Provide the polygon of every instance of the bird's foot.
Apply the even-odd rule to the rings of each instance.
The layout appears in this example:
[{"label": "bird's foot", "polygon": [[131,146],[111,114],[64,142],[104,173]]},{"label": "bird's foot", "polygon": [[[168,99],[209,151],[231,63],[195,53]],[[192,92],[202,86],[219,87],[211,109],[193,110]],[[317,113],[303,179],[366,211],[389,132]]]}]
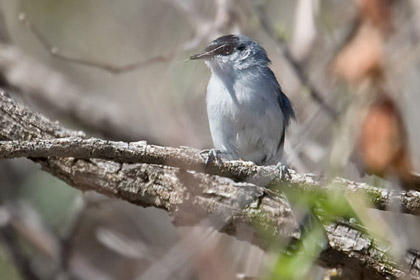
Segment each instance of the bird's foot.
[{"label": "bird's foot", "polygon": [[279,176],[280,180],[282,180],[286,178],[289,179],[291,178],[291,176],[288,170],[288,166],[285,164],[281,162],[279,162],[276,166],[279,172]]},{"label": "bird's foot", "polygon": [[201,155],[205,156],[205,165],[207,166],[212,163],[218,163],[220,160],[221,159],[219,155],[222,152],[218,150],[217,150],[213,148],[211,149],[202,150],[200,153]]}]

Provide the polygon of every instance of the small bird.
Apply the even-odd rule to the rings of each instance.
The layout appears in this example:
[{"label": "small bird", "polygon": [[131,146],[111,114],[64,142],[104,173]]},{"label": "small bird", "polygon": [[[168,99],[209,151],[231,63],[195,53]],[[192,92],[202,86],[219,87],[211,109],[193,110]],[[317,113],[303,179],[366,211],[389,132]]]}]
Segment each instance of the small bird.
[{"label": "small bird", "polygon": [[[295,115],[291,102],[283,92],[274,74],[269,66],[271,62],[267,56],[266,51],[255,41],[244,35],[225,35],[210,42],[203,52],[190,57],[191,60],[203,59],[211,70],[212,74],[207,87],[207,94],[206,98],[209,123],[212,138],[215,149],[221,152],[227,159],[251,161],[258,165],[277,165],[281,178],[288,173],[283,157],[285,136],[286,130]],[[320,224],[318,218],[310,211],[303,215],[299,228],[302,233],[309,231]],[[321,248],[326,248],[328,243],[326,238],[321,241]],[[289,243],[290,248],[294,246],[294,240]]]},{"label": "small bird", "polygon": [[227,159],[236,160],[252,161],[258,165],[273,165],[282,163],[285,135],[286,130],[291,120],[296,117],[290,101],[283,92],[273,72],[269,67],[270,61],[265,50],[255,41],[244,35],[225,35],[209,43],[203,52],[190,57],[190,60],[204,59],[212,74],[207,87],[207,94],[206,99],[209,124],[212,138],[215,149],[223,154]]}]

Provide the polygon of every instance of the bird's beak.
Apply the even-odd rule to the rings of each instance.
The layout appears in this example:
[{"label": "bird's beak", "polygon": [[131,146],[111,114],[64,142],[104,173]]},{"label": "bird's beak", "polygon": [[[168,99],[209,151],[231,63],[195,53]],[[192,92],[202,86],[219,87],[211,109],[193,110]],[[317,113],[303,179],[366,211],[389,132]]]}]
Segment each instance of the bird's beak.
[{"label": "bird's beak", "polygon": [[222,45],[214,45],[209,46],[202,52],[198,54],[194,55],[189,58],[189,60],[193,60],[204,59],[212,58],[216,55],[220,54],[221,50],[226,46],[226,44],[222,44]]},{"label": "bird's beak", "polygon": [[204,52],[202,53],[201,53],[190,56],[189,60],[193,60],[204,59],[211,56],[209,54],[208,52]]}]

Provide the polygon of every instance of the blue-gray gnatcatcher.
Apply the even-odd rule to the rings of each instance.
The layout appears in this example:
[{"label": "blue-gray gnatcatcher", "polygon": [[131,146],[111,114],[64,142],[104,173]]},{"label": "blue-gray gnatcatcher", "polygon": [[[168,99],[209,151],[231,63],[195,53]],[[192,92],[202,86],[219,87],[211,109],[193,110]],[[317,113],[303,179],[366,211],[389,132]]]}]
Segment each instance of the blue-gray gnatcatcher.
[{"label": "blue-gray gnatcatcher", "polygon": [[270,61],[265,50],[256,42],[244,35],[225,35],[211,42],[202,53],[190,57],[191,60],[204,59],[212,73],[207,89],[207,110],[212,139],[215,148],[223,153],[227,159],[240,159],[253,162],[259,165],[269,165],[281,163],[286,130],[290,122],[295,116],[291,103],[287,97],[282,91],[274,74],[269,67]]},{"label": "blue-gray gnatcatcher", "polygon": [[[225,35],[211,42],[202,53],[191,56],[190,60],[203,59],[211,70],[212,74],[207,87],[207,110],[211,134],[215,148],[223,153],[227,159],[235,160],[240,159],[253,162],[259,165],[278,165],[281,178],[287,170],[282,160],[286,130],[291,120],[295,118],[295,114],[289,99],[282,91],[274,74],[269,67],[270,61],[265,50],[256,42],[244,35]],[[303,221],[299,226],[301,232],[306,232],[308,227],[310,231],[313,226],[319,225],[318,219],[310,210],[304,217]],[[328,244],[327,239],[323,239],[321,246],[324,250]],[[293,246],[293,241],[288,245]]]}]

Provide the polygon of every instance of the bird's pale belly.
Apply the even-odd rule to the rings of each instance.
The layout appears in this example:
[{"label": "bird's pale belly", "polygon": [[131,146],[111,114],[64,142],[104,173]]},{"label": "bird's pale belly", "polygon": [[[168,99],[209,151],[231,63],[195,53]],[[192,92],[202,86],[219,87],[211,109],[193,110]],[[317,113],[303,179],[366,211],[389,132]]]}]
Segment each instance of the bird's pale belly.
[{"label": "bird's pale belly", "polygon": [[[252,114],[248,113],[242,115],[227,111],[223,112],[218,112],[209,118],[210,129],[214,145],[216,149],[222,151],[225,157],[229,159],[235,160],[239,159],[247,161],[252,161],[258,164],[274,164],[280,161],[281,153],[279,147],[280,135],[274,137],[266,128],[263,124],[266,120],[257,118],[257,116],[252,116]],[[211,108],[209,108],[209,117],[211,114]]]},{"label": "bird's pale belly", "polygon": [[[283,114],[275,97],[270,92],[269,83],[255,83],[256,87],[246,86],[240,86],[240,83],[233,83],[232,87],[225,86],[227,83],[216,75],[213,75],[208,84],[207,97],[207,110],[210,128],[214,146],[218,150],[222,151],[227,159],[241,159],[247,161],[252,161],[258,164],[277,164],[280,160],[283,152],[282,137],[284,132],[283,127]],[[267,92],[271,94],[261,94]]]}]

